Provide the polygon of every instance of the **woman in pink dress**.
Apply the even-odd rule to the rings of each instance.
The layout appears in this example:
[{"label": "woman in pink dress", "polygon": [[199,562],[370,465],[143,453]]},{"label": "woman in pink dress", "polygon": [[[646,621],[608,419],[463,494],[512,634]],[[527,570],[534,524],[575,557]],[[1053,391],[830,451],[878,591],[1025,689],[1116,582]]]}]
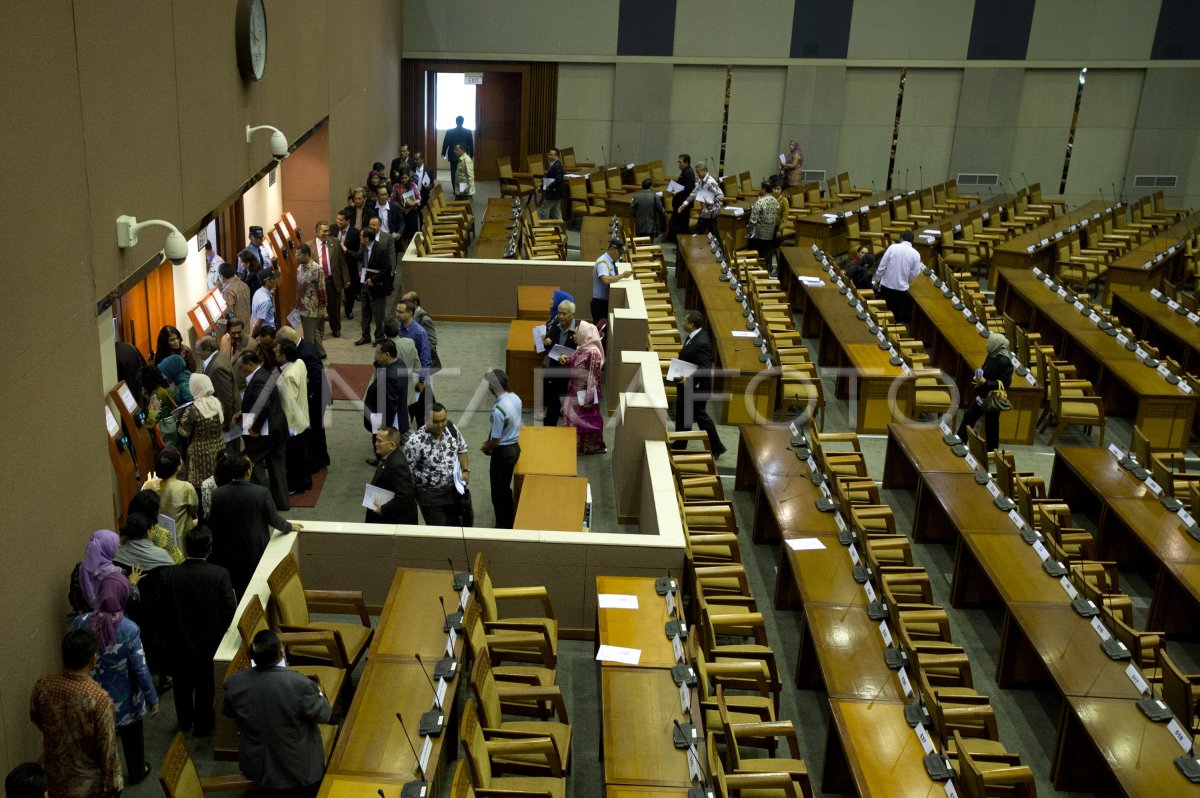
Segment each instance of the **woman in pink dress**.
[{"label": "woman in pink dress", "polygon": [[599,332],[593,324],[579,320],[575,334],[576,350],[568,362],[572,371],[563,412],[566,424],[577,429],[577,454],[592,454],[606,452],[606,447],[603,435],[604,417],[599,404],[599,394],[604,354]]}]

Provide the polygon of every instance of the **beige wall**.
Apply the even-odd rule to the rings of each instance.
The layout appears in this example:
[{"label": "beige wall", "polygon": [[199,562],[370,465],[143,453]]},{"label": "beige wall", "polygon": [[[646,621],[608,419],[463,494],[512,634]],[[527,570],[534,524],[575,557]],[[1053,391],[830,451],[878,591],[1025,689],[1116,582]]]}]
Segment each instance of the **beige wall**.
[{"label": "beige wall", "polygon": [[[38,755],[41,741],[27,717],[28,692],[38,675],[58,669],[68,577],[92,529],[112,526],[111,475],[100,414],[106,388],[97,301],[156,252],[163,234],[151,231],[131,253],[117,250],[114,229],[118,214],[167,219],[184,228],[196,223],[270,160],[265,138],[246,146],[243,127],[249,122],[274,124],[293,140],[329,115],[331,174],[358,174],[373,160],[396,150],[399,123],[400,5],[386,0],[354,3],[267,0],[270,57],[264,81],[251,87],[241,82],[234,59],[234,0],[106,3],[14,0],[5,4],[5,24],[0,27],[0,138],[4,143],[4,190],[0,195],[4,219],[30,219],[34,224],[7,224],[0,234],[0,250],[21,291],[0,316],[0,417],[9,443],[0,459],[6,563],[0,594],[0,635],[16,653],[0,665],[0,771]],[[31,203],[44,210],[31,216]]]}]

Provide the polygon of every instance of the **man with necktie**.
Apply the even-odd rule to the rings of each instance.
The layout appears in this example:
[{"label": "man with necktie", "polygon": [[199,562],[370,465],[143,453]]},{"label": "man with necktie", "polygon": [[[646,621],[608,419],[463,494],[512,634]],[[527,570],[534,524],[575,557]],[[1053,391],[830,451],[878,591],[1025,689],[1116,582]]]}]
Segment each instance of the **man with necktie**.
[{"label": "man with necktie", "polygon": [[316,236],[310,244],[311,250],[324,275],[327,298],[327,315],[332,337],[340,337],[343,293],[349,286],[349,280],[344,253],[339,239],[331,235],[328,221],[320,220],[315,225]]}]

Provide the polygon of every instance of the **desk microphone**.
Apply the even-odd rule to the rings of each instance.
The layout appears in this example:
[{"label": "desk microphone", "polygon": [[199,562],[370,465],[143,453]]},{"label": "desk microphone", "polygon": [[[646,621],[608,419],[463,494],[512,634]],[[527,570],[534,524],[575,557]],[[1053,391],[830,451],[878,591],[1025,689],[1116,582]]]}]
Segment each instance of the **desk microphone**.
[{"label": "desk microphone", "polygon": [[[1101,622],[1110,634],[1109,638],[1102,641],[1101,647],[1105,654],[1111,659],[1117,661],[1121,661],[1131,659],[1131,653],[1126,646],[1117,639],[1111,628],[1108,628],[1108,624],[1103,624],[1103,612],[1100,617],[1102,618]],[[1102,603],[1107,611],[1111,619],[1112,617],[1112,608],[1109,600],[1110,594],[1102,592],[1101,597]]]},{"label": "desk microphone", "polygon": [[401,798],[425,798],[428,791],[428,785],[425,779],[420,763],[420,758],[410,738],[400,712],[395,712],[396,717],[400,724],[405,737],[414,755],[414,768],[413,773],[415,780],[404,784],[401,791]]},{"label": "desk microphone", "polygon": [[[447,559],[453,575],[453,588],[456,592],[460,592],[463,588],[473,584],[473,577],[470,571],[455,572],[452,560],[448,555]],[[465,537],[464,535],[464,550],[466,550]]]},{"label": "desk microphone", "polygon": [[460,610],[453,613],[447,614],[443,597],[439,595],[438,600],[444,616],[444,622],[443,631],[448,632],[452,629],[457,632],[462,630],[463,626],[463,614]]},{"label": "desk microphone", "polygon": [[1200,783],[1200,759],[1197,759],[1194,736],[1192,734],[1192,745],[1188,752],[1175,758],[1174,763],[1187,779],[1194,783]]},{"label": "desk microphone", "polygon": [[1173,715],[1169,707],[1160,699],[1155,696],[1154,685],[1148,678],[1146,682],[1150,694],[1145,695],[1136,702],[1139,710],[1150,720],[1155,723],[1166,722],[1172,719]]},{"label": "desk microphone", "polygon": [[675,748],[680,749],[685,749],[689,748],[696,742],[697,732],[695,725],[692,723],[681,724],[678,719],[673,719],[674,729],[672,735]]},{"label": "desk microphone", "polygon": [[430,687],[434,697],[434,708],[422,715],[419,724],[419,736],[438,736],[443,731],[445,718],[441,702],[438,697],[437,690],[429,676],[429,674],[419,653],[414,653],[415,658],[420,666],[422,673]]}]

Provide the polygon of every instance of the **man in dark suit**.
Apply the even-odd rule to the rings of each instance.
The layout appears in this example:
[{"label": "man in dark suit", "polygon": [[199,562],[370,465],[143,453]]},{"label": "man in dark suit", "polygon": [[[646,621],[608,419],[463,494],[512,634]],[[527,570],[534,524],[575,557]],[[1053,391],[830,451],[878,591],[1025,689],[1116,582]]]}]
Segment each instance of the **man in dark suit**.
[{"label": "man in dark suit", "polygon": [[345,318],[354,320],[354,305],[361,291],[360,264],[361,231],[352,226],[350,213],[345,209],[337,213],[336,220],[337,229],[333,232],[340,244],[340,248],[345,264],[345,273],[346,279],[342,286]]},{"label": "man in dark suit", "polygon": [[197,340],[196,353],[202,364],[203,373],[212,381],[214,394],[221,403],[223,418],[223,429],[227,431],[233,418],[241,408],[241,397],[234,374],[233,366],[228,356],[220,351],[216,339],[210,336],[205,336]]},{"label": "man in dark suit", "polygon": [[[393,277],[392,259],[394,252],[394,247],[389,239],[385,241],[379,241],[369,227],[361,232],[360,247],[362,268],[361,273],[363,285],[361,295],[362,306],[361,337],[355,345],[364,345],[385,338],[384,321],[386,312],[387,298],[392,291]],[[371,324],[373,320],[375,325],[375,337],[371,337]]]},{"label": "man in dark suit", "polygon": [[[707,332],[704,328],[705,320],[702,314],[694,310],[690,310],[685,313],[684,323],[685,341],[678,357],[682,361],[696,365],[697,369],[691,377],[678,381],[675,404],[675,431],[691,430],[693,421],[708,435],[713,458],[719,458],[726,450],[718,435],[715,424],[707,412],[706,405],[711,386],[713,361],[712,346]],[[673,448],[686,448],[686,442],[673,444]]]},{"label": "man in dark suit", "polygon": [[[408,395],[408,372],[398,357],[395,341],[389,338],[375,344],[374,376],[364,396],[363,417],[365,429],[373,433],[384,427],[392,427],[407,433],[409,426]],[[378,459],[368,459],[368,465],[378,465]]]},{"label": "man in dark suit", "polygon": [[421,199],[419,207],[424,207],[428,202],[433,183],[433,177],[428,167],[424,162],[423,154],[418,152],[413,154],[413,166],[411,172],[412,177],[417,183],[420,190]]},{"label": "man in dark suit", "polygon": [[324,752],[318,725],[329,721],[331,716],[330,704],[315,681],[285,666],[282,643],[272,630],[261,630],[253,638],[250,654],[255,667],[239,671],[228,678],[224,690],[223,713],[236,721],[239,731],[239,767],[267,796],[316,796],[325,770]]},{"label": "man in dark suit", "polygon": [[409,150],[409,145],[401,143],[398,156],[392,160],[389,172],[389,183],[395,183],[399,178],[399,173],[402,168],[406,169],[411,172],[413,167],[413,160]]},{"label": "man in dark suit", "polygon": [[404,228],[403,210],[397,202],[391,201],[387,187],[381,186],[377,190],[376,198],[371,207],[372,217],[380,220],[381,230],[397,239],[403,236]]},{"label": "man in dark suit", "polygon": [[690,154],[679,154],[677,162],[680,170],[680,175],[676,181],[682,186],[681,190],[673,195],[672,208],[668,240],[673,240],[674,236],[688,233],[690,227],[689,220],[691,205],[683,205],[684,201],[690,196],[695,188],[696,182],[695,172],[692,168]]},{"label": "man in dark suit", "polygon": [[393,427],[384,427],[376,434],[375,443],[378,464],[370,485],[392,492],[394,497],[384,503],[376,498],[374,510],[367,509],[365,522],[384,524],[418,524],[418,518],[415,483],[405,455],[400,447],[401,439],[400,431]]},{"label": "man in dark suit", "polygon": [[321,220],[315,224],[315,237],[309,245],[314,260],[320,267],[325,278],[326,294],[326,308],[332,337],[340,337],[343,294],[348,282],[344,255],[338,240],[330,235],[330,228],[328,222]]},{"label": "man in dark suit", "polygon": [[449,173],[452,184],[456,179],[459,157],[454,151],[455,145],[461,145],[466,154],[474,158],[473,137],[472,132],[463,126],[464,117],[458,115],[455,120],[457,126],[445,132],[441,153],[442,157],[448,159],[450,166]]},{"label": "man in dark suit", "polygon": [[300,336],[294,328],[286,327],[278,332],[279,341],[289,341],[296,346],[299,358],[304,363],[306,370],[306,397],[310,423],[308,429],[300,434],[305,438],[307,455],[310,471],[314,474],[324,467],[330,465],[324,421],[325,410],[332,400],[328,389],[324,364],[313,342]]},{"label": "man in dark suit", "polygon": [[272,528],[285,532],[298,531],[303,527],[298,523],[290,523],[280,516],[267,489],[250,481],[252,465],[248,456],[240,455],[244,469],[241,477],[214,490],[208,521],[213,537],[211,561],[227,569],[237,597],[241,598],[270,539]]},{"label": "man in dark suit", "polygon": [[239,359],[239,367],[245,380],[246,387],[242,397],[242,421],[245,449],[254,466],[254,482],[269,488],[277,510],[289,510],[285,451],[289,428],[277,386],[278,375],[263,368],[263,357],[256,349],[244,351]]},{"label": "man in dark suit", "polygon": [[575,304],[569,300],[561,300],[558,306],[556,316],[547,324],[545,337],[543,341],[546,351],[543,366],[543,386],[544,426],[557,426],[561,414],[562,398],[566,393],[570,378],[570,369],[564,363],[552,359],[549,353],[553,346],[560,345],[571,349],[575,348],[574,336],[577,322],[575,318]]},{"label": "man in dark suit", "polygon": [[[548,167],[543,177],[542,200],[539,204],[538,211],[540,219],[562,219],[562,200],[566,193],[566,183],[564,179],[564,170],[557,148],[551,148],[547,154]],[[546,181],[550,181],[548,186]]]},{"label": "man in dark suit", "polygon": [[184,732],[194,727],[197,737],[212,733],[214,692],[212,660],[236,611],[236,600],[229,573],[225,568],[208,563],[207,558],[212,552],[212,532],[206,525],[191,529],[186,539],[187,558],[182,563],[161,570],[159,593],[163,608],[178,724]]}]

